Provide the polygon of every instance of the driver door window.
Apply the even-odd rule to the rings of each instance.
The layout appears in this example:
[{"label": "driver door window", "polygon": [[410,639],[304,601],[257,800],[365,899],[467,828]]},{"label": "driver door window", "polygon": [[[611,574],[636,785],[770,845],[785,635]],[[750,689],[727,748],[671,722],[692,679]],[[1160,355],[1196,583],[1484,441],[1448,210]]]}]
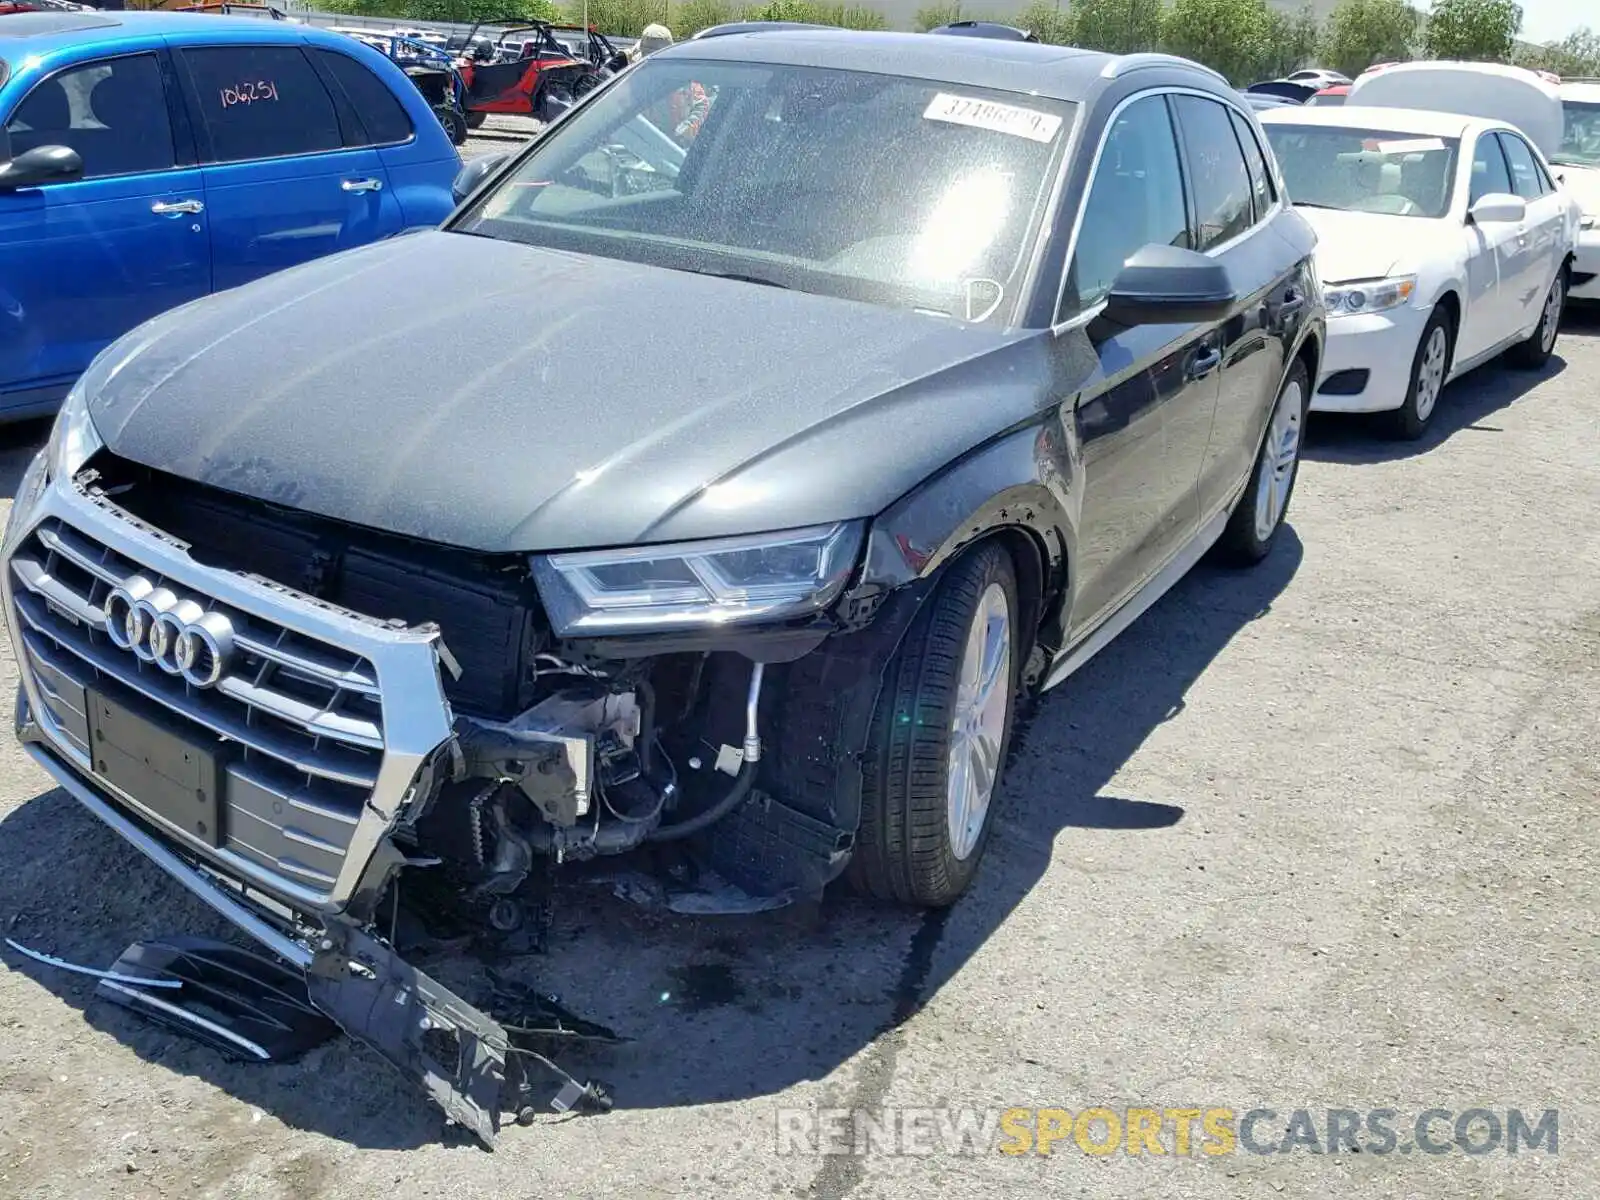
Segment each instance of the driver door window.
[{"label": "driver door window", "polygon": [[1471,180],[1469,198],[1469,207],[1484,196],[1492,194],[1514,194],[1509,173],[1497,139],[1493,134],[1486,133],[1478,138],[1471,167]]},{"label": "driver door window", "polygon": [[176,164],[173,139],[160,69],[154,54],[141,54],[72,67],[40,82],[23,100],[7,124],[13,156],[40,146],[63,145],[77,151],[83,161],[83,179],[133,175],[173,169]]},{"label": "driver door window", "polygon": [[1500,133],[1499,137],[1509,165],[1514,194],[1530,202],[1545,194],[1545,189],[1535,160],[1526,143],[1516,136]]},{"label": "driver door window", "polygon": [[1193,240],[1188,221],[1176,138],[1165,96],[1153,94],[1134,101],[1115,118],[1094,171],[1057,320],[1066,320],[1103,300],[1128,257],[1150,243],[1192,248]]}]

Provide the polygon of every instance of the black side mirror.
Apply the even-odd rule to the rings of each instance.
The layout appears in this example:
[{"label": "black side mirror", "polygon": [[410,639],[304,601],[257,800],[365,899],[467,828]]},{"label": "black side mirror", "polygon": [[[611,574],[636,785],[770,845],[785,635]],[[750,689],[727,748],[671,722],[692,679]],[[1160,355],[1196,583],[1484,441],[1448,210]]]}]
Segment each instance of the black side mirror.
[{"label": "black side mirror", "polygon": [[1105,321],[1123,327],[1167,323],[1201,323],[1223,320],[1237,303],[1237,295],[1223,263],[1188,249],[1153,243],[1144,247],[1129,258],[1113,282],[1102,316]]},{"label": "black side mirror", "polygon": [[0,146],[0,151],[6,151],[6,160],[0,162],[0,192],[78,180],[83,175],[83,162],[78,152],[67,146],[53,145],[35,147],[13,158],[9,154],[9,137]]},{"label": "black side mirror", "polygon": [[476,158],[467,163],[453,180],[452,193],[456,204],[461,205],[485,178],[500,166],[509,157],[509,153],[501,153]]}]

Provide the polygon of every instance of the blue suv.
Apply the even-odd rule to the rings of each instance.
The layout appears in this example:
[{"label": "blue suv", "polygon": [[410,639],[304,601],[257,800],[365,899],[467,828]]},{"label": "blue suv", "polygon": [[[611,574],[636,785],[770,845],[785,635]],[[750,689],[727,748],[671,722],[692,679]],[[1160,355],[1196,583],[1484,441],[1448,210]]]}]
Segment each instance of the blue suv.
[{"label": "blue suv", "polygon": [[451,184],[462,163],[427,102],[396,64],[353,39],[303,26],[201,14],[76,12],[10,15],[0,20],[0,420],[51,412],[99,350],[147,319],[178,305],[314,258],[441,221],[453,207]]}]

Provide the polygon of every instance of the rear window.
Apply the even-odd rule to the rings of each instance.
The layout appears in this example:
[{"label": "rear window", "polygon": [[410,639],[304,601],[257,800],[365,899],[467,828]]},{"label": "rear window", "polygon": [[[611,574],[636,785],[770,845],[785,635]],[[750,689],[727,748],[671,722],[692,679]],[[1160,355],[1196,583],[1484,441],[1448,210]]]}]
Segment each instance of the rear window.
[{"label": "rear window", "polygon": [[352,143],[383,145],[405,142],[413,136],[414,128],[407,112],[385,82],[365,66],[347,55],[324,49],[312,49],[312,53],[331,75],[348,100],[365,132],[365,138],[351,138]]},{"label": "rear window", "polygon": [[333,102],[316,71],[298,48],[291,46],[232,46],[186,49],[179,52],[194,89],[202,118],[207,162],[224,163],[300,155],[339,149],[344,143]]}]

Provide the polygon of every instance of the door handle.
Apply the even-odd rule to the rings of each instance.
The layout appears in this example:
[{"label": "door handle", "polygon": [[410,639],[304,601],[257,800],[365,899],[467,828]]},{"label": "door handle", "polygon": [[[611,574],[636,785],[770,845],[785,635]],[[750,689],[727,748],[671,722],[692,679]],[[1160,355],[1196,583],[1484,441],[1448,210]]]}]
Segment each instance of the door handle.
[{"label": "door handle", "polygon": [[346,192],[355,193],[375,192],[382,190],[383,182],[379,179],[373,178],[354,180],[343,180],[340,187]]},{"label": "door handle", "polygon": [[173,202],[157,202],[152,205],[151,212],[157,215],[178,215],[182,214],[195,215],[204,211],[204,204],[197,200],[187,199]]}]

